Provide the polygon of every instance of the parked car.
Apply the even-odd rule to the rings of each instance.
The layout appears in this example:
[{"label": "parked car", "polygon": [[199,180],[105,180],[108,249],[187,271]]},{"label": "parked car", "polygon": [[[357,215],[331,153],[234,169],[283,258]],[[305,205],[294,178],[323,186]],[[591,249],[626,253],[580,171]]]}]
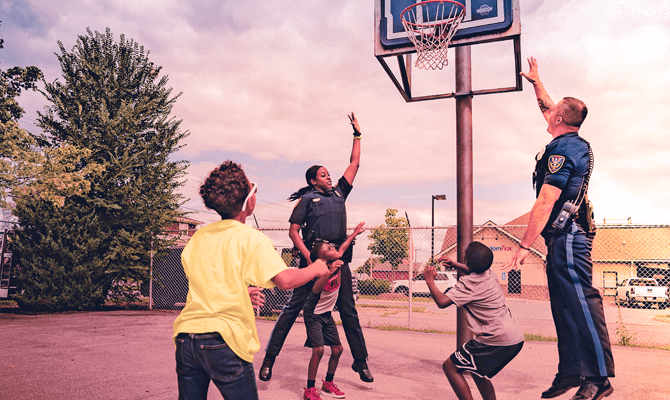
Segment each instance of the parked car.
[{"label": "parked car", "polygon": [[[437,271],[437,275],[435,279],[436,284],[439,290],[446,294],[457,282],[457,275],[456,271]],[[423,272],[414,278],[411,283],[412,295],[430,295],[430,291],[426,283]],[[396,280],[392,282],[391,288],[391,292],[403,294],[409,297],[410,288],[408,280]]]},{"label": "parked car", "polygon": [[660,310],[666,307],[668,299],[668,289],[663,286],[659,286],[658,282],[652,278],[638,278],[625,279],[617,288],[617,293],[615,299],[616,303],[620,305],[626,305],[630,307],[640,302],[646,307],[649,307],[656,302]]}]

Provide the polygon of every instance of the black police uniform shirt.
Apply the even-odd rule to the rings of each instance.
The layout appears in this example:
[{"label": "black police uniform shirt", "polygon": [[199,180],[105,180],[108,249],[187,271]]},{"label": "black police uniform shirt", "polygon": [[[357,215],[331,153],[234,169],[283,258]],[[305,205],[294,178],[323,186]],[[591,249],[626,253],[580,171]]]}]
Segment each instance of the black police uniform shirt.
[{"label": "black police uniform shirt", "polygon": [[[353,186],[342,176],[332,190],[325,193],[313,189],[302,196],[293,211],[289,219],[289,223],[300,225],[303,240],[309,249],[316,239],[324,240],[339,245],[346,239],[346,231],[347,225],[345,201]],[[343,262],[351,262],[352,246],[350,246],[342,257]]]},{"label": "black police uniform shirt", "polygon": [[552,226],[566,201],[574,201],[578,196],[583,179],[588,176],[590,156],[588,142],[579,136],[577,132],[570,132],[554,138],[536,157],[536,167],[534,177],[534,182],[536,190],[536,198],[539,194],[543,184],[549,184],[563,190],[554,206],[548,221],[542,232],[543,237],[554,234],[555,230]]}]

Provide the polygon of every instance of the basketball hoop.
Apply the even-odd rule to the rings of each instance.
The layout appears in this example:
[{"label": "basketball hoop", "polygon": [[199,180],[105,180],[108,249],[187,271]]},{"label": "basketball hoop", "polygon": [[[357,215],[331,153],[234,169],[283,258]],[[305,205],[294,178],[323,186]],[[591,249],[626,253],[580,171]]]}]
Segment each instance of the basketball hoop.
[{"label": "basketball hoop", "polygon": [[463,4],[449,0],[426,0],[406,7],[401,14],[401,20],[407,34],[417,51],[416,67],[426,69],[441,69],[448,64],[447,51],[449,44],[465,15],[465,9]]}]

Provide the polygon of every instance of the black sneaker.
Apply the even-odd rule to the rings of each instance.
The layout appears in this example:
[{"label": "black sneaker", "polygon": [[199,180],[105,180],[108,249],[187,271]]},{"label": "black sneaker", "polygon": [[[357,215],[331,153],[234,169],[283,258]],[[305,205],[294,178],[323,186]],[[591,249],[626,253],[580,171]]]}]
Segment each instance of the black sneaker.
[{"label": "black sneaker", "polygon": [[599,400],[603,398],[608,396],[613,393],[613,388],[608,379],[606,379],[604,383],[598,384],[591,381],[585,380],[575,395],[571,400]]},{"label": "black sneaker", "polygon": [[552,383],[551,387],[542,393],[541,398],[553,398],[559,396],[563,394],[572,388],[581,386],[584,381],[582,377],[578,376],[565,374],[561,373],[557,373]]},{"label": "black sneaker", "polygon": [[264,358],[263,363],[260,369],[259,374],[259,379],[262,381],[268,381],[271,379],[272,375],[272,369],[274,362],[275,361],[268,358]]}]

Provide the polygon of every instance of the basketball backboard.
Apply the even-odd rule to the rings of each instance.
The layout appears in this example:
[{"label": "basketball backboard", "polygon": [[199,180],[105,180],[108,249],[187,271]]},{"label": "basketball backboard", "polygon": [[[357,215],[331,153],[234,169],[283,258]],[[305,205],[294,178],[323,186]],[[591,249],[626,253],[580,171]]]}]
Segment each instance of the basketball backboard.
[{"label": "basketball backboard", "polygon": [[[519,0],[453,0],[463,5],[465,9],[465,16],[448,47],[466,46],[508,40],[513,41],[514,73],[511,78],[515,80],[514,86],[472,90],[466,95],[479,95],[522,90],[521,65],[521,47],[520,40],[521,30]],[[412,92],[412,54],[416,52],[416,47],[408,37],[400,17],[404,9],[413,4],[422,2],[419,0],[375,0],[374,52],[376,57],[406,102],[411,102],[455,97],[464,93],[446,93],[417,96]],[[386,61],[388,57],[397,58],[398,68],[398,77]]]},{"label": "basketball backboard", "polygon": [[[451,42],[450,47],[462,45],[468,45],[510,39],[520,35],[519,8],[519,0],[454,0],[464,5],[465,9],[465,17]],[[415,0],[375,0],[375,56],[382,57],[406,54],[415,52],[414,46],[408,37],[400,18],[401,12],[410,5],[421,1]]]}]

